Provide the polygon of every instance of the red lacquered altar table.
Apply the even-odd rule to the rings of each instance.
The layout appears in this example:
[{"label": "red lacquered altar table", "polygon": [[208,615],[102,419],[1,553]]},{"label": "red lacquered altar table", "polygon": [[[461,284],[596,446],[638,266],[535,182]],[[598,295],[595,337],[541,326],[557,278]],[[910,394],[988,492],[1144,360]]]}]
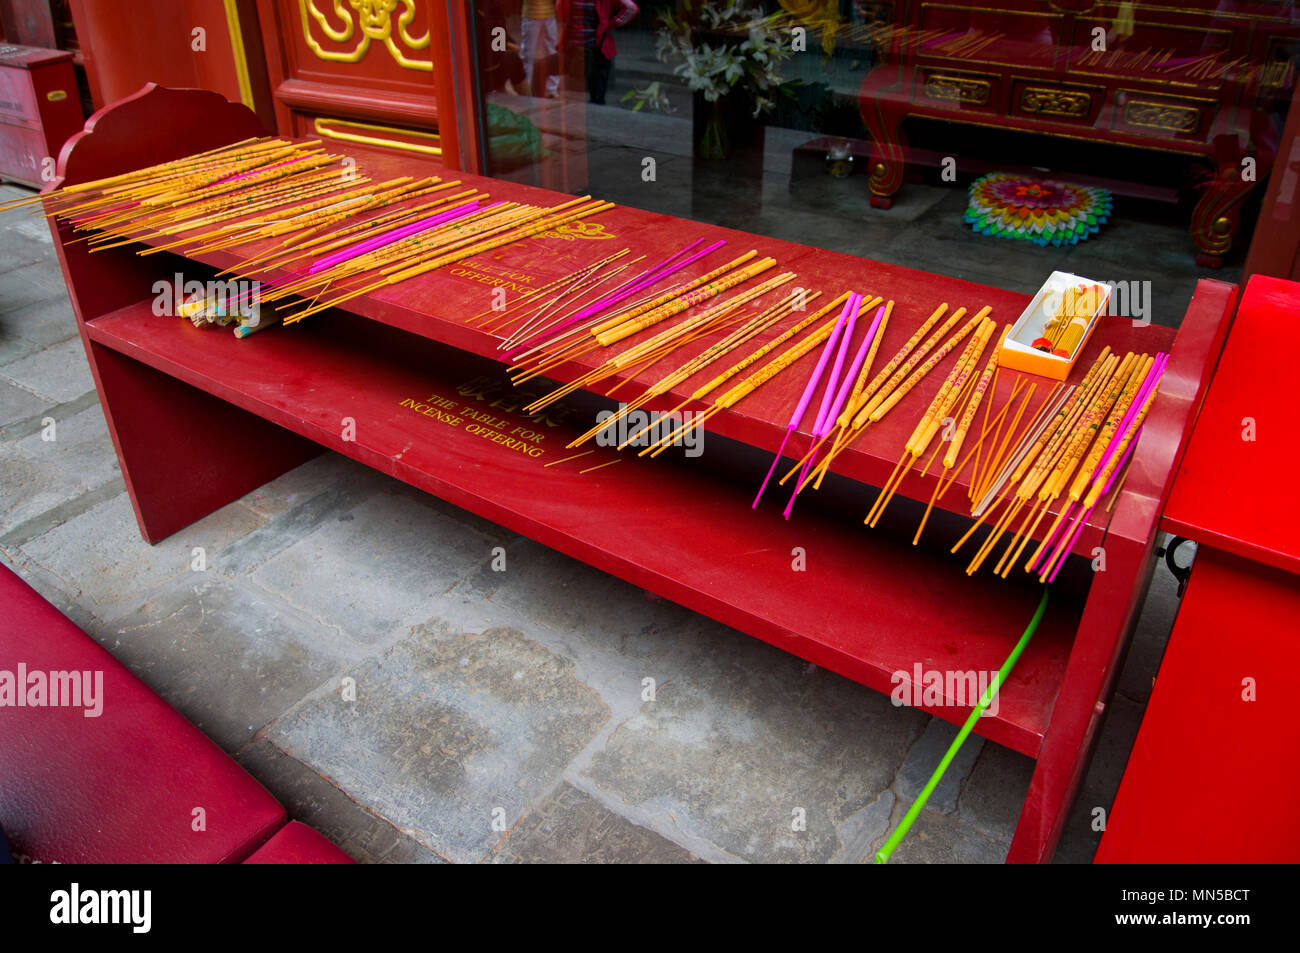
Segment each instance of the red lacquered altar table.
[{"label": "red lacquered altar table", "polygon": [[[693,237],[726,238],[730,256],[753,247],[829,300],[845,289],[879,293],[898,302],[881,354],[895,350],[941,300],[1012,321],[1028,302],[1024,295],[641,211],[622,208],[380,291],[290,329],[272,328],[246,341],[153,314],[154,282],[203,277],[254,253],[138,257],[130,247],[92,254],[60,230],[59,248],[77,316],[142,533],[156,542],[328,447],[532,538],[878,690],[890,692],[896,671],[997,669],[1032,613],[1039,594],[1029,585],[967,576],[947,550],[954,534],[939,521],[919,548],[909,544],[913,528],[865,530],[861,519],[895,461],[913,420],[940,386],[942,374],[924,381],[899,409],[838,459],[839,489],[802,499],[791,522],[781,520],[776,502],[752,513],[747,505],[762,472],[755,451],[773,453],[807,374],[808,360],[709,424],[710,452],[698,460],[623,456],[618,464],[584,475],[580,470],[619,457],[608,447],[572,463],[562,446],[592,423],[591,411],[560,404],[531,417],[518,410],[539,387],[510,390],[493,336],[465,321],[491,307],[493,287],[514,295],[627,245],[653,262]],[[1050,612],[1003,692],[997,716],[980,719],[979,733],[1038,760],[1009,860],[1050,859],[1150,571],[1157,515],[1234,304],[1234,287],[1202,281],[1179,331],[1108,319],[1089,345],[1174,354],[1114,512],[1095,514],[1054,590]],[[68,184],[106,176],[260,134],[251,112],[208,93],[149,88],[97,114],[62,154],[59,168]],[[351,153],[372,179],[440,174],[506,199],[550,206],[563,196],[358,149]],[[930,495],[935,476],[904,479],[895,513]],[[946,698],[925,710],[960,724],[970,710]],[[495,437],[528,440],[524,431],[542,435],[532,456]],[[455,405],[455,423],[428,412],[432,396]],[[1105,572],[1093,578],[1088,559],[1099,544],[1106,548]],[[594,365],[586,356],[555,371],[564,380]],[[960,513],[963,479],[941,505]],[[670,407],[700,382],[693,379],[663,401]],[[1051,384],[1041,380],[1031,414]],[[496,421],[472,427],[470,412]]]},{"label": "red lacquered altar table", "polygon": [[1298,462],[1293,416],[1294,358],[1300,335],[1293,316],[1300,307],[1300,284],[1257,275],[1250,280],[1164,514],[1163,528],[1198,543],[1187,589],[1096,860],[1100,862],[1297,862],[1300,858],[1300,815],[1294,810],[1293,793],[1300,785],[1300,765],[1293,756],[1295,732],[1290,723],[1291,674],[1300,663],[1297,620],[1300,616],[1300,519],[1285,490]]}]

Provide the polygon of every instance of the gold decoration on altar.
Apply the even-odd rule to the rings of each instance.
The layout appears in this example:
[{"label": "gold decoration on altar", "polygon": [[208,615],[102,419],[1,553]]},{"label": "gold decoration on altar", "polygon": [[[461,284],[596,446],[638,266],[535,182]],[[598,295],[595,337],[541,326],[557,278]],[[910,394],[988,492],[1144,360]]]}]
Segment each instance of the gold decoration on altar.
[{"label": "gold decoration on altar", "polygon": [[1074,118],[1082,118],[1088,115],[1091,104],[1091,95],[1086,92],[1057,89],[1046,87],[1025,87],[1021,92],[1019,104],[1022,111],[1048,116],[1060,116]]},{"label": "gold decoration on altar", "polygon": [[1195,108],[1138,100],[1130,100],[1125,104],[1124,121],[1132,125],[1181,133],[1195,132],[1199,123],[1199,110]]},{"label": "gold decoration on altar", "polygon": [[938,74],[930,74],[925,79],[923,90],[926,97],[938,101],[978,105],[987,105],[991,98],[991,84],[988,80],[974,79]]},{"label": "gold decoration on altar", "polygon": [[[317,7],[330,0],[299,0],[305,41],[318,58],[327,61],[356,63],[364,58],[373,42],[383,44],[398,64],[407,69],[432,71],[432,61],[411,58],[404,53],[402,47],[410,51],[424,50],[430,46],[431,34],[428,30],[421,37],[413,37],[409,31],[417,10],[416,0],[332,0],[330,7],[332,15],[343,24],[339,27],[330,22],[330,15]],[[355,44],[349,52],[327,51],[313,33],[313,24],[333,43],[346,44],[356,38]]]}]

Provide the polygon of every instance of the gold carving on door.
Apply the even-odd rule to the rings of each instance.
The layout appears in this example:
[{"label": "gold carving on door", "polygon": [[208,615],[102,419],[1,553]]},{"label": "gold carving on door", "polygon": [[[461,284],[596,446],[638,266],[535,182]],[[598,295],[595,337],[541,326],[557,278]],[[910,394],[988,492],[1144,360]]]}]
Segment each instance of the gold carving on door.
[{"label": "gold carving on door", "polygon": [[[363,59],[374,42],[384,45],[397,63],[407,69],[432,71],[432,61],[411,58],[403,51],[417,51],[429,48],[431,36],[428,30],[420,37],[411,37],[410,28],[417,11],[415,0],[299,0],[305,41],[317,57],[326,61],[355,63]],[[314,26],[328,40],[336,44],[347,44],[355,40],[352,49],[344,51],[326,50],[314,32]],[[323,13],[318,4],[329,4],[329,11]],[[337,22],[331,22],[331,13]]]}]

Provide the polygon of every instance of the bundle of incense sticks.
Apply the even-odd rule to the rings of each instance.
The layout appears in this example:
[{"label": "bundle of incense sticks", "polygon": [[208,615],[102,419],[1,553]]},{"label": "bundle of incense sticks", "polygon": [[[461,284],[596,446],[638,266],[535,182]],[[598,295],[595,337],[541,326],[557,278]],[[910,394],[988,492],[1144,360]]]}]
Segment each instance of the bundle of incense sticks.
[{"label": "bundle of incense sticks", "polygon": [[[640,451],[640,455],[656,456],[717,414],[736,405],[754,393],[772,379],[792,366],[818,346],[824,343],[840,319],[832,318],[798,342],[792,344],[761,367],[721,394],[708,409],[694,416]],[[691,402],[701,400],[725,383],[772,353],[847,301],[850,293],[845,292],[830,303],[794,325],[694,391],[690,398],[673,410],[679,410]],[[877,296],[858,310],[872,310],[882,302]]]},{"label": "bundle of incense sticks", "polygon": [[[176,235],[196,226],[267,211],[288,204],[302,204],[303,197],[318,198],[331,192],[348,193],[347,200],[356,198],[357,175],[339,162],[341,157],[323,153],[317,141],[294,143],[274,138],[241,143],[195,156],[101,180],[69,186],[37,197],[47,212],[95,244],[112,244],[116,240]],[[399,181],[388,186],[407,184]]]},{"label": "bundle of incense sticks", "polygon": [[[944,337],[966,316],[966,308],[957,308],[936,331],[933,326],[947,313],[948,303],[941,303],[869,384],[855,384],[856,399],[849,401],[836,422],[838,427],[830,449],[819,463],[806,469],[826,441],[833,438],[830,428],[781,479],[782,485],[797,473],[802,474],[795,490],[799,493],[810,484],[817,486],[837,455],[861,435],[869,425],[882,419],[922,380],[978,326],[984,323],[992,309],[986,306],[963,324],[944,342]],[[894,476],[903,463],[901,459]]]},{"label": "bundle of incense sticks", "polygon": [[[1003,439],[974,494],[972,514],[978,518],[950,550],[955,553],[1004,502],[1001,515],[995,520],[967,566],[968,575],[978,571],[1023,510],[1024,516],[996,562],[994,572],[1005,579],[1019,560],[1047,514],[1060,499],[1064,504],[1024,565],[1025,571],[1038,570],[1041,582],[1054,579],[1100,498],[1115,484],[1156,393],[1167,355],[1112,354],[1105,348],[1076,387],[1053,391],[1007,453],[1009,439]],[[1002,412],[1016,400],[1014,389]]]},{"label": "bundle of incense sticks", "polygon": [[[922,456],[967,391],[967,382],[973,380],[972,373],[981,360],[984,351],[996,328],[996,323],[981,311],[923,365],[879,404],[878,409],[886,413],[910,388],[909,381],[920,380],[919,376],[936,365],[946,351],[951,351],[973,325],[974,334],[907,440],[903,453],[864,521],[867,525],[875,526],[912,465]],[[921,474],[927,472],[942,445],[941,440]]]},{"label": "bundle of incense sticks", "polygon": [[782,441],[750,507],[756,508],[790,439],[796,431],[817,388],[837,340],[842,339],[843,343],[840,347],[818,416],[815,427],[822,425],[837,386],[847,348],[862,302],[862,295],[851,292],[827,339],[818,362],[809,378],[792,414]]},{"label": "bundle of incense sticks", "polygon": [[[694,339],[721,329],[731,313],[743,305],[791,281],[795,276],[793,272],[786,272],[733,296],[727,300],[614,354],[597,367],[524,408],[528,412],[539,410],[581,388],[586,387],[619,373],[651,363],[650,358],[661,359]],[[640,333],[669,316],[665,314],[657,318],[654,312],[630,322],[636,326],[626,330],[618,340]],[[760,268],[728,283],[726,287],[732,287],[774,265],[774,261],[767,258]],[[673,310],[673,314],[687,310],[697,302],[693,301]]]},{"label": "bundle of incense sticks", "polygon": [[[706,297],[718,293],[728,279],[741,274],[738,270],[757,255],[752,250],[733,260],[689,281],[678,284],[661,293],[638,302],[608,317],[597,316],[540,344],[521,350],[512,351],[509,357],[517,366],[512,370],[517,384],[547,372],[582,353],[607,345],[601,341],[600,336],[645,315],[668,317],[668,311],[691,295],[707,291]],[[685,309],[677,307],[673,314]]]},{"label": "bundle of incense sticks", "polygon": [[284,319],[287,324],[390,285],[396,284],[463,260],[549,231],[612,209],[614,204],[584,196],[549,208],[502,203],[481,210],[445,230],[419,234],[310,277],[309,281],[292,285],[292,293],[301,295],[312,287],[318,288],[318,297],[334,282],[345,277],[356,280],[335,297],[315,303]]},{"label": "bundle of incense sticks", "polygon": [[[513,351],[525,345],[520,343],[535,335],[546,335],[549,329],[567,320],[596,296],[607,293],[607,283],[645,259],[643,254],[623,263],[618,262],[632,251],[626,247],[619,252],[582,267],[527,294],[510,309],[505,309],[495,322],[483,325],[483,329],[500,336],[502,340],[497,349]],[[633,275],[613,287],[616,292],[637,281],[637,276]],[[502,334],[510,325],[516,325],[509,333]]]},{"label": "bundle of incense sticks", "polygon": [[[569,448],[576,447],[606,430],[614,428],[627,415],[670,391],[674,387],[684,383],[722,357],[756,337],[780,321],[799,304],[805,304],[821,296],[821,291],[805,295],[796,292],[745,321],[737,329],[707,348],[700,354],[686,361],[650,385],[636,398],[622,406],[616,414],[595,426],[569,444]],[[626,438],[618,449],[636,440],[655,424],[651,423]],[[680,407],[664,415],[671,418]]]},{"label": "bundle of incense sticks", "polygon": [[[513,359],[531,354],[542,348],[549,349],[559,341],[588,329],[602,319],[598,315],[628,298],[651,287],[724,246],[726,241],[717,241],[685,257],[702,243],[704,239],[697,239],[678,252],[627,280],[611,291],[593,301],[581,301],[588,291],[570,300],[568,312],[549,317],[557,305],[569,292],[569,286],[557,297],[533,310],[534,317],[507,337],[497,349],[509,351],[508,358]],[[568,279],[560,279],[561,284],[569,284]],[[496,331],[505,325],[497,324]]]},{"label": "bundle of incense sticks", "polygon": [[[472,189],[450,192],[459,182],[401,177],[374,184],[353,165],[323,152],[318,141],[298,143],[272,138],[248,140],[122,175],[74,185],[5,206],[40,205],[95,251],[143,241],[142,255],[177,249],[196,256],[251,243],[273,244],[223,272],[249,278],[291,267],[263,287],[262,302],[308,298],[305,308],[283,318],[287,324],[353,298],[608,210],[614,205],[582,197],[548,209],[506,202],[483,206],[489,196]],[[223,324],[238,316],[244,300],[229,314],[205,301],[188,301],[184,315],[200,323]],[[276,321],[264,321],[250,327],[258,330]],[[337,296],[322,301],[331,288]]]},{"label": "bundle of incense sticks", "polygon": [[[514,371],[513,382],[518,384],[550,371],[579,354],[598,348],[606,348],[636,335],[721,294],[725,291],[742,285],[772,268],[776,263],[774,259],[766,258],[747,264],[752,252],[688,284],[693,290],[676,295],[671,291],[606,320],[592,319],[598,322],[587,328],[592,340],[580,346],[562,343],[553,348],[532,353],[530,363],[524,363],[521,355]],[[739,306],[769,290],[772,285],[769,281],[729,299],[730,306]],[[627,364],[625,355],[643,356],[637,346],[618,357],[620,370],[634,365]],[[707,310],[708,315],[715,316],[729,310],[726,306]],[[590,383],[603,379],[608,373],[592,378],[588,376],[579,380]],[[575,382],[570,386],[562,389],[565,394],[584,384]],[[701,283],[703,278],[714,276],[712,280]],[[790,272],[780,283],[793,276]]]}]

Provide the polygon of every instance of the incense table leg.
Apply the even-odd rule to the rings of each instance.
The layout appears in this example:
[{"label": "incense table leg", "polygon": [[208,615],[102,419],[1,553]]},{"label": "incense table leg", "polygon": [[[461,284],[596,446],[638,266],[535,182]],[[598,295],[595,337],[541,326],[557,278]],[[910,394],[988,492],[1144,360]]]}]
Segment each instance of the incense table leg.
[{"label": "incense table leg", "polygon": [[321,446],[94,341],[89,342],[89,354],[110,430],[142,536],[152,545],[322,452]]}]

